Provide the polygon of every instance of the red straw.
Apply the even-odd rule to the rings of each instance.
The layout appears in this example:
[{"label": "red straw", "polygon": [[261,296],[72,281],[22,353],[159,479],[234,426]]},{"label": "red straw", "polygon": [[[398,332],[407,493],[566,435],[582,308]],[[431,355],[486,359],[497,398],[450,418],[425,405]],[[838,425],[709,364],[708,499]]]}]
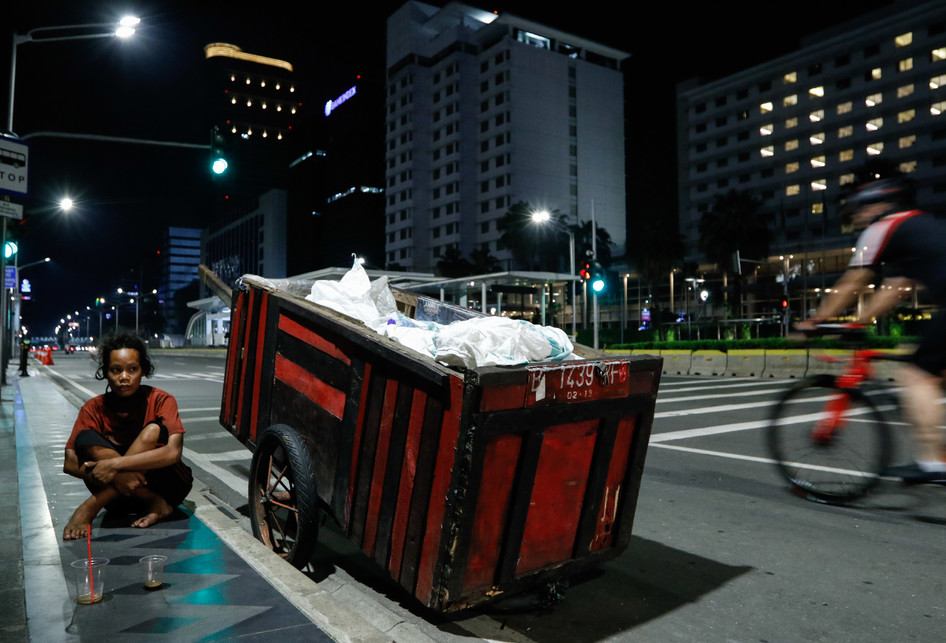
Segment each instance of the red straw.
[{"label": "red straw", "polygon": [[91,539],[91,524],[87,524],[88,561],[90,590],[90,602],[94,601],[94,588],[92,564]]}]

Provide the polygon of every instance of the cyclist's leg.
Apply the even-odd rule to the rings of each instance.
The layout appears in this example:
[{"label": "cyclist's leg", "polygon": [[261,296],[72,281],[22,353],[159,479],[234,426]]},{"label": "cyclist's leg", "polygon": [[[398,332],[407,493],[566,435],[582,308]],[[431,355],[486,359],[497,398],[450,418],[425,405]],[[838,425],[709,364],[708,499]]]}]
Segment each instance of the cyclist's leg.
[{"label": "cyclist's leg", "polygon": [[939,403],[942,379],[913,364],[905,364],[897,378],[903,385],[901,396],[904,412],[913,432],[915,461],[931,466],[935,463],[941,463],[941,469],[946,470],[946,462],[943,462],[944,450],[942,433],[939,427],[942,420],[942,409]]},{"label": "cyclist's leg", "polygon": [[912,428],[916,464],[921,471],[917,477],[921,482],[924,477],[922,472],[946,472],[946,451],[944,447],[942,430],[938,429],[944,416],[939,403],[943,382],[943,373],[946,368],[946,311],[940,311],[931,322],[926,333],[917,348],[911,363],[905,364],[898,375],[898,380],[903,386],[901,398],[905,415]]}]

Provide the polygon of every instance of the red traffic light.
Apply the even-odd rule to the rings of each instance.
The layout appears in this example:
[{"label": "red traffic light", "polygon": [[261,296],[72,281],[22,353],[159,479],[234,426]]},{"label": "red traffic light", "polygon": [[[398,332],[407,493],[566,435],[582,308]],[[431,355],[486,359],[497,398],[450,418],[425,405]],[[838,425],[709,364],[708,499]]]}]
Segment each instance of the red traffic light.
[{"label": "red traffic light", "polygon": [[585,280],[591,279],[592,273],[592,267],[591,262],[586,261],[582,265],[579,271],[579,275]]},{"label": "red traffic light", "polygon": [[788,308],[789,303],[788,300],[783,298],[781,301],[781,307],[783,310]]}]

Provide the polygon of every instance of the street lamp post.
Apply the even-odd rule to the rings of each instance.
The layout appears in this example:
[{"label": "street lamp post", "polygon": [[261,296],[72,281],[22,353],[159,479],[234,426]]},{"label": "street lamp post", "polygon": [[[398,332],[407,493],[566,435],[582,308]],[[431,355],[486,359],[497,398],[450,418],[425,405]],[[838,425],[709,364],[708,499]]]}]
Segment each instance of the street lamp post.
[{"label": "street lamp post", "polygon": [[[41,27],[33,29],[24,34],[12,33],[11,59],[9,81],[6,131],[12,135],[14,131],[15,88],[18,47],[22,44],[33,42],[38,43],[110,37],[127,38],[135,32],[135,27],[140,21],[137,17],[125,16],[117,25],[110,23],[98,23]],[[5,383],[6,367],[6,358],[2,341],[0,341],[0,383]],[[0,317],[6,322],[8,311],[7,297],[0,299]],[[2,221],[2,241],[5,246],[7,235],[7,217],[1,217]],[[6,275],[5,259],[0,256],[0,274]],[[107,27],[111,29],[106,32],[101,31]]]},{"label": "street lamp post", "polygon": [[[569,238],[569,248],[570,274],[573,278],[576,273],[575,258],[575,239],[573,230],[569,229],[567,231]],[[576,287],[574,277],[571,281],[572,315],[572,337],[575,337],[577,333],[576,326]],[[542,225],[551,221],[551,214],[546,210],[543,210],[532,213],[532,220]]]}]

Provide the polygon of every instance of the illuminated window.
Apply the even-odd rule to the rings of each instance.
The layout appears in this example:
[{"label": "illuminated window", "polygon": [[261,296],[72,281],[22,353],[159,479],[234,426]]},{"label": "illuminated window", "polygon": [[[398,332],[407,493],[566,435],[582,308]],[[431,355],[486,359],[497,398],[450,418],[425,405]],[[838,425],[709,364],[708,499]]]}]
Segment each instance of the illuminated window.
[{"label": "illuminated window", "polygon": [[855,175],[852,173],[842,175],[839,179],[839,185],[843,186],[845,185],[849,185],[854,183],[856,179]]},{"label": "illuminated window", "polygon": [[902,149],[908,148],[913,146],[916,141],[916,135],[907,135],[899,139],[898,144],[899,148]]},{"label": "illuminated window", "polygon": [[800,164],[797,162],[793,162],[786,164],[785,169],[786,174],[791,174],[798,171],[800,168]]},{"label": "illuminated window", "polygon": [[908,109],[910,110],[905,110],[898,113],[897,120],[898,123],[904,123],[909,122],[913,120],[915,116],[915,109]]},{"label": "illuminated window", "polygon": [[903,47],[908,45],[912,43],[913,39],[912,32],[908,32],[895,37],[895,45],[898,47]]},{"label": "illuminated window", "polygon": [[785,127],[788,129],[796,127],[798,124],[798,119],[797,117],[794,117],[786,119],[785,123]]},{"label": "illuminated window", "polygon": [[869,95],[865,100],[866,107],[873,107],[883,102],[883,97],[881,93]]},{"label": "illuminated window", "polygon": [[909,58],[903,59],[898,62],[898,71],[903,72],[908,71],[913,69],[913,57]]},{"label": "illuminated window", "polygon": [[902,98],[914,94],[914,86],[912,83],[907,85],[902,86],[897,88],[897,97]]},{"label": "illuminated window", "polygon": [[792,106],[797,104],[798,100],[797,95],[793,94],[793,95],[786,96],[783,100],[783,106]]},{"label": "illuminated window", "polygon": [[786,141],[785,146],[785,150],[788,151],[796,150],[799,147],[797,138],[792,140]]},{"label": "illuminated window", "polygon": [[946,60],[946,47],[941,47],[931,51],[931,61],[937,61]]},{"label": "illuminated window", "polygon": [[809,138],[810,143],[813,145],[819,145],[824,143],[825,137],[824,133],[813,133]]},{"label": "illuminated window", "polygon": [[883,126],[883,117],[879,117],[869,120],[865,125],[867,131],[875,131],[879,129]]},{"label": "illuminated window", "polygon": [[809,95],[813,97],[824,97],[824,86],[816,86],[818,87],[813,87],[809,89]]},{"label": "illuminated window", "polygon": [[811,189],[815,191],[821,191],[826,189],[826,179],[816,179],[810,183]]},{"label": "illuminated window", "polygon": [[820,168],[826,166],[826,160],[825,156],[818,156],[810,159],[810,163],[813,168]]},{"label": "illuminated window", "polygon": [[761,148],[760,152],[761,156],[765,157],[769,157],[774,156],[774,146],[767,146],[762,148]]},{"label": "illuminated window", "polygon": [[866,150],[868,155],[872,156],[881,154],[883,152],[884,146],[883,142],[876,142],[878,143],[869,144]]},{"label": "illuminated window", "polygon": [[800,194],[800,186],[796,184],[797,185],[790,185],[786,187],[786,196],[795,196]]},{"label": "illuminated window", "polygon": [[848,162],[854,159],[854,154],[853,150],[849,149],[847,150],[842,150],[839,154],[839,160],[842,162]]},{"label": "illuminated window", "polygon": [[773,102],[765,102],[760,105],[760,112],[764,114],[773,111]]},{"label": "illuminated window", "polygon": [[942,114],[945,109],[946,111],[946,101],[941,101],[932,104],[930,110],[931,114],[935,116]]},{"label": "illuminated window", "polygon": [[868,80],[878,80],[882,78],[882,72],[881,68],[873,68],[867,73],[866,78]]},{"label": "illuminated window", "polygon": [[760,127],[760,134],[763,136],[768,136],[772,134],[774,130],[774,126],[771,124],[766,124],[761,126]]},{"label": "illuminated window", "polygon": [[814,215],[818,215],[824,212],[824,203],[816,203],[811,206],[810,213]]},{"label": "illuminated window", "polygon": [[783,84],[789,84],[797,82],[797,73],[793,71],[793,72],[786,73],[783,77]]},{"label": "illuminated window", "polygon": [[917,161],[907,161],[899,164],[898,168],[902,173],[907,174],[911,173],[916,171],[917,167]]},{"label": "illuminated window", "polygon": [[935,90],[946,85],[946,75],[940,75],[930,79],[929,85],[930,89]]},{"label": "illuminated window", "polygon": [[817,110],[810,113],[809,118],[811,122],[818,122],[824,119],[824,110]]},{"label": "illuminated window", "polygon": [[842,103],[837,106],[837,114],[840,115],[848,113],[853,110],[853,104],[850,100],[846,102]]}]

